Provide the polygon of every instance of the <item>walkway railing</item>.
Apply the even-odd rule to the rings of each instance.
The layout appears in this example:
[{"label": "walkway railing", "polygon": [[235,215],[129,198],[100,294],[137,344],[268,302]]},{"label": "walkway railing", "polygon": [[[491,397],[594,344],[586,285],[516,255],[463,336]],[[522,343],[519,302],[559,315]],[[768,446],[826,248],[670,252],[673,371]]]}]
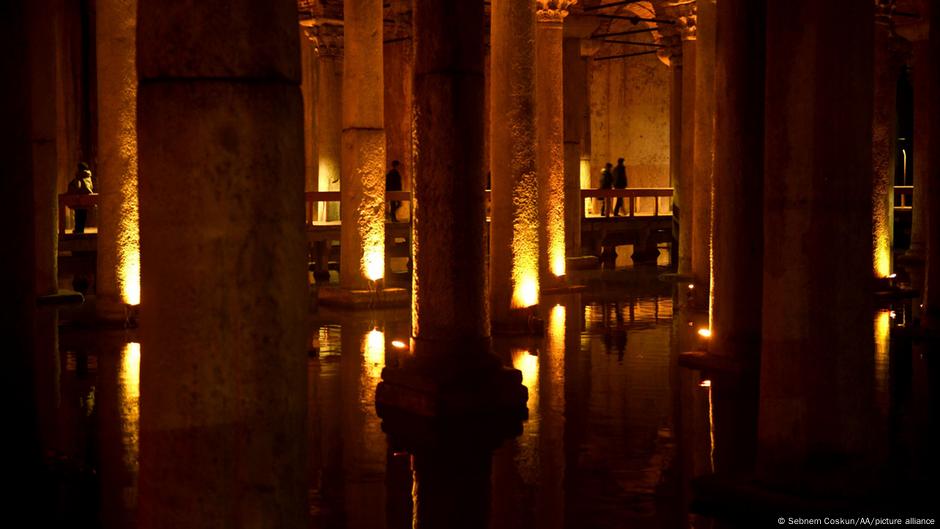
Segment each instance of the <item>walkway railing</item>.
[{"label": "walkway railing", "polygon": [[[612,217],[612,210],[617,198],[623,198],[625,211],[628,218],[650,216],[650,214],[638,213],[638,200],[644,198],[653,198],[652,216],[672,216],[672,206],[673,188],[627,188],[625,189],[584,189],[580,190],[581,198],[581,218],[588,218],[587,211],[586,199],[591,198],[609,201],[604,217]],[[666,203],[661,205],[661,201]]]},{"label": "walkway railing", "polygon": [[88,209],[92,209],[98,205],[98,194],[87,194],[83,195],[69,194],[61,194],[58,198],[58,227],[59,235],[65,235],[69,226],[74,225],[69,214],[69,209],[81,208]]},{"label": "walkway railing", "polygon": [[894,186],[894,192],[895,196],[894,203],[894,207],[895,211],[912,211],[914,186]]},{"label": "walkway railing", "polygon": [[[341,191],[311,191],[305,193],[306,201],[306,222],[307,226],[322,222],[317,219],[318,213],[318,205],[334,202],[340,205],[341,201]],[[410,202],[412,198],[410,192],[406,191],[385,191],[385,198],[386,203],[393,201],[406,202]],[[407,222],[406,219],[401,222]]]}]

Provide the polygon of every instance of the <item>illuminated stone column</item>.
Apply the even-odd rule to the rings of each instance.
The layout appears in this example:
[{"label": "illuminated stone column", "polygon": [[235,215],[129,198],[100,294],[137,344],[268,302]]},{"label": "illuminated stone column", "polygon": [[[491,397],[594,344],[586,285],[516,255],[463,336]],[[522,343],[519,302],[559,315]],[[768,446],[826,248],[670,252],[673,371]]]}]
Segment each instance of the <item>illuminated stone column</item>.
[{"label": "illuminated stone column", "polygon": [[[716,430],[738,433],[734,436],[723,434],[726,441],[722,446],[733,446],[732,456],[724,460],[725,451],[716,453],[717,466],[728,471],[728,465],[752,466],[756,433],[759,365],[760,357],[763,260],[764,80],[765,0],[721,0],[716,17],[715,110],[715,158],[713,216],[713,276],[711,322],[711,353],[735,360],[743,372],[736,387],[717,380],[716,389],[735,392],[738,407],[747,409],[749,413],[715,414]],[[733,417],[727,425],[719,422],[728,415]]]},{"label": "illuminated stone column", "polygon": [[903,60],[900,56],[900,38],[891,35],[890,21],[886,15],[877,17],[874,30],[874,98],[872,131],[873,139],[872,162],[873,169],[872,208],[873,229],[872,236],[872,260],[874,277],[885,278],[893,272],[892,259],[894,185],[897,143],[897,84]]},{"label": "illuminated stone column", "polygon": [[386,142],[384,128],[383,47],[383,21],[382,0],[346,0],[344,6],[343,114],[341,194],[341,250],[340,285],[347,289],[363,290],[375,286],[374,282],[385,277],[385,184]]},{"label": "illuminated stone column", "polygon": [[538,0],[537,4],[535,41],[536,119],[536,161],[538,181],[539,223],[540,236],[539,253],[541,288],[560,285],[566,270],[566,184],[565,175],[563,73],[563,21],[568,13],[567,8],[576,1]]},{"label": "illuminated stone column", "polygon": [[757,479],[778,488],[796,490],[803,494],[830,493],[851,494],[872,485],[875,477],[871,433],[873,364],[871,266],[871,166],[873,89],[870,82],[873,64],[873,6],[872,2],[795,0],[767,3],[763,278],[762,337]]},{"label": "illuminated stone column", "polygon": [[138,217],[137,96],[138,83],[135,56],[137,0],[103,0],[96,4],[96,53],[98,108],[98,161],[97,165],[98,221],[96,286],[97,311],[100,317],[107,319],[125,319],[127,305],[138,305],[140,301],[140,258]]},{"label": "illuminated stone column", "polygon": [[296,1],[269,1],[262,10],[254,0],[188,2],[183,0],[140,0],[138,21],[139,115],[142,294],[147,301],[140,315],[141,363],[139,522],[141,529],[226,527],[299,528],[307,526],[306,420],[307,283],[304,205],[303,112]]},{"label": "illuminated stone column", "polygon": [[[585,122],[589,117],[588,93],[589,94],[587,59],[581,56],[581,38],[565,38],[563,42],[563,88],[565,200],[564,209],[566,254],[571,257],[581,256],[581,209],[580,190],[582,186],[582,160],[588,151],[583,138],[586,129]],[[590,169],[588,163],[587,174],[583,175],[589,179]]]},{"label": "illuminated stone column", "polygon": [[693,131],[692,214],[691,266],[696,285],[696,303],[701,310],[709,307],[709,294],[711,283],[711,248],[712,244],[711,219],[715,147],[714,142],[715,116],[715,69],[716,23],[717,13],[715,0],[696,0],[695,79]]},{"label": "illuminated stone column", "polygon": [[536,168],[535,91],[535,0],[494,0],[491,7],[490,148],[491,186],[490,267],[490,309],[493,322],[498,325],[511,322],[515,311],[536,305],[539,301],[539,251],[538,182]]},{"label": "illuminated stone column", "polygon": [[681,39],[678,34],[665,36],[663,42],[670,47],[660,50],[660,59],[667,59],[672,73],[670,80],[669,129],[670,142],[669,147],[669,175],[670,185],[673,189],[672,211],[674,216],[673,223],[673,241],[670,251],[670,264],[674,267],[678,267],[679,257],[679,244],[674,243],[679,240],[681,233],[682,216],[685,210],[686,197],[682,194],[681,179],[682,137],[682,85],[683,75]]},{"label": "illuminated stone column", "polygon": [[[313,27],[317,35],[317,62],[318,74],[317,117],[318,191],[336,191],[340,189],[341,176],[342,128],[342,98],[343,45],[341,21],[322,19]],[[320,209],[320,221],[339,221],[339,204],[329,202],[327,207]]]},{"label": "illuminated stone column", "polygon": [[679,222],[678,273],[685,275],[692,274],[692,259],[694,211],[694,166],[696,83],[696,31],[694,10],[695,4],[690,4],[684,7],[686,14],[678,18],[678,24],[681,29],[682,68],[680,134],[680,156],[678,180],[676,190],[681,200]]},{"label": "illuminated stone column", "polygon": [[914,98],[913,179],[914,187],[912,203],[912,218],[911,239],[907,257],[922,264],[926,254],[926,242],[928,229],[926,223],[927,192],[929,155],[929,134],[930,130],[928,118],[930,101],[929,80],[933,66],[930,62],[929,44],[927,39],[913,43],[913,84]]}]

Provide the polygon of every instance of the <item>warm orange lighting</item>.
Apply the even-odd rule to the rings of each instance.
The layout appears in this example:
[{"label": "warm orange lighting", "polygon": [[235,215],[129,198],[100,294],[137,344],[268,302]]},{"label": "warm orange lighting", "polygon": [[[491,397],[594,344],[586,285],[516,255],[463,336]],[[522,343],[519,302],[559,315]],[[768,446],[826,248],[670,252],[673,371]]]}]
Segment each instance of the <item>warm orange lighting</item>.
[{"label": "warm orange lighting", "polygon": [[406,349],[407,347],[406,343],[404,341],[398,340],[393,340],[391,343],[392,346],[397,349]]},{"label": "warm orange lighting", "polygon": [[538,274],[537,269],[528,270],[528,273],[521,274],[517,281],[514,282],[514,287],[512,301],[512,308],[525,308],[538,304],[539,298]]},{"label": "warm orange lighting", "polygon": [[140,343],[131,342],[126,344],[121,354],[121,367],[119,383],[119,398],[123,437],[124,461],[128,468],[136,470],[138,457],[140,378]]},{"label": "warm orange lighting", "polygon": [[874,326],[875,353],[874,366],[875,371],[874,376],[876,401],[883,412],[887,410],[888,381],[889,365],[890,335],[890,318],[894,311],[878,311],[875,317]]},{"label": "warm orange lighting", "polygon": [[536,390],[538,382],[538,370],[539,360],[537,356],[531,354],[528,350],[520,349],[514,349],[512,352],[512,363],[514,368],[519,370],[522,374],[522,384],[528,388],[529,392],[529,403],[533,402],[533,394]]},{"label": "warm orange lighting", "polygon": [[890,279],[895,279],[897,275],[896,273],[892,273],[887,276]]},{"label": "warm orange lighting", "polygon": [[365,356],[365,361],[372,366],[378,366],[380,370],[384,364],[385,356],[384,333],[377,329],[373,329],[366,335],[364,340],[363,349]]},{"label": "warm orange lighting", "polygon": [[695,287],[694,284],[689,284],[688,287],[689,290],[694,290]]},{"label": "warm orange lighting", "polygon": [[897,315],[895,311],[893,310],[891,310],[889,314],[891,319],[896,319]]},{"label": "warm orange lighting", "polygon": [[699,383],[700,388],[701,387],[710,388],[712,383],[711,380],[707,379],[703,380]]},{"label": "warm orange lighting", "polygon": [[363,262],[363,274],[371,281],[376,281],[384,277],[384,248],[378,247],[374,245],[364,247]]},{"label": "warm orange lighting", "polygon": [[697,332],[699,336],[703,337],[704,338],[709,338],[713,335],[711,329],[705,328],[699,328]]}]

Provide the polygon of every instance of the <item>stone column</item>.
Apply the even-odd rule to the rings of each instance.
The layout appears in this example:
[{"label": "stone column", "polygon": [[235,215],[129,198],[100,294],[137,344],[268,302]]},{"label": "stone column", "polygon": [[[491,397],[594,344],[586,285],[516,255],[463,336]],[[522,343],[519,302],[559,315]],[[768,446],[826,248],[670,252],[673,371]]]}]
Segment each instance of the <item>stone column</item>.
[{"label": "stone column", "polygon": [[[722,432],[735,432],[732,457],[723,460],[723,451],[716,454],[718,468],[726,469],[735,464],[752,465],[756,433],[758,386],[761,334],[761,298],[763,245],[764,97],[764,25],[766,5],[764,0],[721,0],[716,17],[715,98],[715,161],[713,215],[713,277],[711,321],[711,352],[733,360],[740,366],[742,375],[734,385],[718,380],[713,387],[720,393],[728,389],[735,392],[736,401],[751,413],[735,414],[729,424],[715,424]],[[730,414],[714,414],[717,421]],[[726,440],[732,439],[731,435],[722,434]]]},{"label": "stone column", "polygon": [[253,0],[188,2],[157,0],[139,2],[138,39],[142,292],[147,304],[140,317],[141,367],[139,518],[141,529],[226,527],[299,528],[307,525],[307,486],[305,441],[307,302],[306,240],[303,225],[304,152],[296,3],[289,0],[270,1],[262,11]]},{"label": "stone column", "polygon": [[[58,289],[57,247],[58,235],[57,179],[59,155],[57,145],[57,112],[55,102],[58,82],[56,68],[57,49],[55,0],[36,0],[29,3],[30,17],[34,22],[31,27],[28,47],[30,74],[28,80],[31,96],[31,126],[30,130],[34,205],[35,210],[34,229],[36,255],[36,293],[41,296],[55,294]],[[23,222],[17,222],[12,226],[21,226]]]},{"label": "stone column", "polygon": [[940,147],[940,105],[935,96],[940,93],[940,71],[937,67],[937,61],[940,56],[940,7],[935,3],[931,3],[929,38],[929,63],[927,96],[930,102],[928,109],[928,116],[930,144],[925,182],[927,240],[926,283],[924,297],[924,322],[929,330],[935,333],[940,332],[940,227],[940,218]]},{"label": "stone column", "polygon": [[[324,19],[317,21],[313,28],[317,35],[317,80],[318,84],[317,105],[317,117],[318,191],[340,191],[341,173],[342,121],[343,28],[340,21]],[[319,210],[319,221],[332,221],[339,220],[339,203],[328,203],[326,207]]]},{"label": "stone column", "polygon": [[670,185],[673,189],[672,211],[674,216],[673,231],[673,243],[670,250],[670,263],[672,267],[678,267],[679,259],[679,247],[681,243],[675,244],[680,239],[683,214],[685,210],[685,198],[682,194],[681,181],[682,133],[682,85],[683,75],[681,39],[678,34],[664,37],[664,43],[670,46],[662,53],[661,57],[668,57],[668,62],[672,73],[670,85],[669,127],[670,145],[669,171]]},{"label": "stone column", "polygon": [[897,84],[902,62],[899,56],[900,38],[892,35],[889,21],[886,15],[877,17],[874,30],[874,98],[872,132],[873,138],[872,163],[873,168],[872,207],[873,230],[872,235],[872,253],[873,277],[887,278],[893,271],[892,258],[894,185],[897,143]]},{"label": "stone column", "polygon": [[697,0],[696,4],[695,85],[692,190],[692,235],[691,254],[692,270],[697,288],[695,300],[699,308],[709,308],[711,277],[711,248],[712,244],[711,221],[715,147],[714,142],[715,114],[715,86],[716,0]]},{"label": "stone column", "polygon": [[694,136],[696,92],[695,76],[696,72],[696,31],[694,10],[695,4],[689,4],[684,8],[693,12],[679,17],[678,22],[681,29],[682,47],[682,78],[680,144],[680,160],[677,190],[680,198],[679,235],[678,274],[692,275],[692,259],[694,211],[695,200],[694,195],[694,152],[695,140]]},{"label": "stone column", "polygon": [[344,3],[344,17],[343,108],[341,211],[341,251],[340,284],[343,288],[359,290],[375,287],[375,282],[385,276],[385,154],[383,66],[383,23],[382,0],[349,0]]},{"label": "stone column", "polygon": [[[140,255],[138,217],[137,136],[137,74],[135,58],[137,0],[103,0],[96,4],[96,20],[95,25],[98,107],[98,154],[96,191],[99,195],[96,288],[97,311],[100,317],[107,319],[125,319],[126,307],[140,304]],[[171,41],[179,40],[177,35]]]},{"label": "stone column", "polygon": [[873,63],[873,7],[871,2],[794,0],[767,3],[763,297],[758,460],[757,479],[775,487],[793,489],[805,494],[841,492],[849,494],[874,484],[864,478],[874,476],[870,420],[873,412],[872,386],[873,364],[871,269],[871,163],[873,90],[870,82]]},{"label": "stone column", "polygon": [[491,167],[490,286],[490,308],[493,321],[498,325],[511,322],[515,310],[531,307],[539,303],[539,244],[538,186],[536,170],[535,89],[535,0],[494,0],[491,9],[491,75],[490,79],[491,109],[490,131]]},{"label": "stone column", "polygon": [[[406,8],[400,0],[395,5],[396,12],[393,18],[397,23],[386,26],[384,50],[384,103],[386,143],[386,167],[390,169],[393,161],[398,160],[401,164],[399,170],[402,176],[402,191],[410,191],[414,165],[412,157],[413,129],[413,42],[411,37],[410,2],[407,2],[407,13],[400,11]],[[410,214],[410,202],[403,202],[397,213],[397,218],[406,222]]]},{"label": "stone column", "polygon": [[318,69],[316,32],[307,26],[301,25],[299,29],[300,37],[301,77],[301,89],[303,100],[304,148],[305,172],[305,191],[318,191],[318,181],[317,122],[318,94]]},{"label": "stone column", "polygon": [[525,391],[519,371],[503,368],[499,359],[490,352],[489,320],[486,308],[483,148],[483,4],[478,2],[441,2],[437,0],[415,0],[415,173],[414,186],[412,328],[413,357],[404,360],[401,368],[386,368],[375,396],[380,414],[387,420],[389,407],[418,416],[451,416],[480,411],[517,413],[525,408]]},{"label": "stone column", "polygon": [[914,175],[913,182],[914,186],[912,204],[912,222],[910,247],[906,255],[913,260],[922,263],[926,255],[926,241],[928,229],[926,225],[927,189],[929,170],[929,133],[928,108],[930,104],[929,81],[932,68],[928,41],[916,41],[913,46],[913,80],[914,98],[913,169]]},{"label": "stone column", "polygon": [[581,161],[587,151],[583,141],[585,118],[589,112],[588,99],[589,92],[586,59],[581,56],[581,38],[564,38],[563,43],[563,113],[565,201],[564,205],[566,254],[570,257],[577,257],[581,255],[581,201],[580,197],[581,181]]},{"label": "stone column", "polygon": [[565,173],[563,75],[563,21],[568,13],[568,7],[576,1],[539,0],[537,4],[535,41],[536,105],[536,161],[538,181],[539,223],[540,240],[539,249],[539,274],[542,289],[561,285],[566,272],[566,184]]}]

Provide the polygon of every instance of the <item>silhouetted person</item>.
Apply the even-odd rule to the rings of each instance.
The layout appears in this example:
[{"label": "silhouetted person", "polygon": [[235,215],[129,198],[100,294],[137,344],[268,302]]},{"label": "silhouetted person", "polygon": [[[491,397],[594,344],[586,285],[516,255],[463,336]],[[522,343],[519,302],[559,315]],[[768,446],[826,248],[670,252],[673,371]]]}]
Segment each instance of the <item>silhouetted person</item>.
[{"label": "silhouetted person", "polygon": [[[619,158],[616,166],[613,170],[613,180],[614,188],[619,189],[625,189],[627,186],[627,176],[623,158]],[[623,197],[617,197],[614,209],[614,216],[618,216],[618,212],[623,209]]]},{"label": "silhouetted person", "polygon": [[[83,162],[79,162],[75,176],[69,183],[67,194],[72,195],[85,195],[94,193],[93,186],[91,178],[92,174],[87,164]],[[74,220],[75,220],[73,233],[78,234],[84,233],[84,229],[87,221],[87,209],[82,207],[74,208]]]},{"label": "silhouetted person", "polygon": [[[402,191],[402,181],[401,176],[398,170],[400,163],[398,160],[392,160],[392,168],[386,174],[386,191]],[[396,222],[397,220],[397,211],[401,205],[401,201],[394,200],[389,202],[390,206],[389,215],[391,221]]]},{"label": "silhouetted person", "polygon": [[[599,189],[604,190],[612,189],[613,185],[613,178],[611,170],[612,164],[608,162],[605,166],[601,173],[600,185]],[[610,197],[602,197],[601,216],[609,216],[610,212]]]}]

